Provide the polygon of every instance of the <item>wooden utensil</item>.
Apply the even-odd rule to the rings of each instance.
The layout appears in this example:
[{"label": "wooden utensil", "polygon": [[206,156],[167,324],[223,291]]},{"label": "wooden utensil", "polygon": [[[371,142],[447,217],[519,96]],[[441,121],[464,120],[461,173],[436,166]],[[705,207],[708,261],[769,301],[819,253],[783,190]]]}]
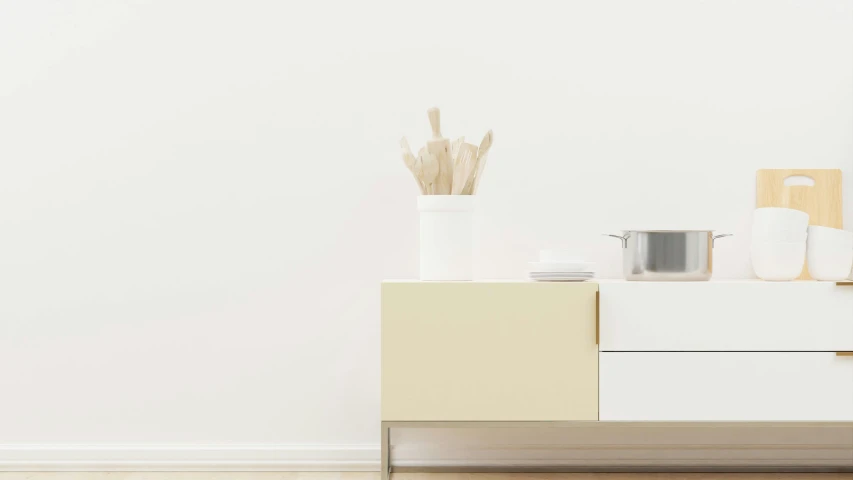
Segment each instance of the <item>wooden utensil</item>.
[{"label": "wooden utensil", "polygon": [[428,189],[424,181],[424,176],[422,158],[419,154],[419,156],[415,158],[415,162],[412,170],[416,177],[420,185],[424,186],[423,187],[424,194],[428,194]]},{"label": "wooden utensil", "polygon": [[440,169],[438,160],[435,155],[428,152],[424,152],[418,159],[422,166],[421,173],[422,171],[421,181],[424,183],[427,194],[435,195],[437,188],[436,183],[438,179]]},{"label": "wooden utensil", "polygon": [[477,153],[477,159],[472,173],[469,178],[465,187],[463,190],[463,194],[475,194],[486,163],[488,152],[493,142],[493,133],[490,129],[485,135],[481,143]]},{"label": "wooden utensil", "polygon": [[425,194],[430,194],[430,185],[426,183],[425,178],[426,180],[423,162],[423,158],[426,153],[426,149],[422,147],[419,151],[416,159],[414,171],[421,184],[424,185]]},{"label": "wooden utensil", "polygon": [[459,151],[455,158],[453,168],[452,195],[461,195],[476,164],[477,156],[477,146],[463,142],[459,147]]},{"label": "wooden utensil", "polygon": [[446,195],[451,193],[451,187],[453,175],[449,140],[442,137],[440,130],[440,112],[438,108],[432,108],[427,111],[432,131],[433,138],[427,142],[427,151],[431,154],[435,156],[438,163],[439,172],[436,184],[436,194],[441,194]]},{"label": "wooden utensil", "polygon": [[426,194],[426,189],[415,170],[416,159],[410,148],[406,138],[404,136],[401,140],[400,144],[402,151],[402,157],[405,164],[412,174],[420,190],[421,194]]},{"label": "wooden utensil", "polygon": [[460,145],[465,142],[464,141],[465,137],[463,136],[458,138],[452,142],[451,143],[451,157],[454,162],[455,162],[459,152]]},{"label": "wooden utensil", "polygon": [[[756,204],[757,208],[770,207],[777,207],[797,209],[809,214],[809,224],[834,228],[843,229],[842,202],[842,175],[840,169],[763,169],[757,171],[756,196]],[[785,179],[799,176],[808,177],[815,183],[811,186],[805,185],[785,185]],[[810,279],[806,264],[799,279],[805,280]]]}]

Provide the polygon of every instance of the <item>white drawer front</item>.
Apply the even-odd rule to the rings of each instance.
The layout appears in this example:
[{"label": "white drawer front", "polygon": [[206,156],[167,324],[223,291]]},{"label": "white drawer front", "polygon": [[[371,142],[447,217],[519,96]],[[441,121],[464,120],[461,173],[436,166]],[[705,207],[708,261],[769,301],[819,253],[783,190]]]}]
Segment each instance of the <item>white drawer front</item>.
[{"label": "white drawer front", "polygon": [[602,352],[599,359],[600,421],[853,421],[853,357],[823,352],[808,353],[792,352],[686,352],[682,353],[652,352]]},{"label": "white drawer front", "polygon": [[670,283],[658,282],[600,283],[600,351],[853,351],[853,286],[839,286],[832,282],[800,282],[723,281]]}]

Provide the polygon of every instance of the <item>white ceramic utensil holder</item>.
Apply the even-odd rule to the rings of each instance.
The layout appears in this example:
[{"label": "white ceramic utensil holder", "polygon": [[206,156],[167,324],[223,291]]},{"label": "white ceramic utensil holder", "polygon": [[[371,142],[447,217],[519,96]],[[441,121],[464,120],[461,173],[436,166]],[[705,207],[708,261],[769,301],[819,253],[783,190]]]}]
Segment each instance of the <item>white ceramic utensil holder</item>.
[{"label": "white ceramic utensil holder", "polygon": [[418,197],[418,207],[420,214],[420,279],[428,281],[461,280],[473,280],[473,219],[474,195],[423,195]]}]

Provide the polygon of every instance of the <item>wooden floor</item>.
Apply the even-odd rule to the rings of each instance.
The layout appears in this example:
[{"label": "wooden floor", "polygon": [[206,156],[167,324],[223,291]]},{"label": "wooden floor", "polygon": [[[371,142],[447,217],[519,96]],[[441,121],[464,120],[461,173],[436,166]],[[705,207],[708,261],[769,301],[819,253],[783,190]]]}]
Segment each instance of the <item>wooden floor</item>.
[{"label": "wooden floor", "polygon": [[[853,473],[679,473],[486,473],[397,473],[392,475],[392,480],[853,480]],[[379,474],[370,472],[164,472],[0,472],[0,480],[379,480]]]}]

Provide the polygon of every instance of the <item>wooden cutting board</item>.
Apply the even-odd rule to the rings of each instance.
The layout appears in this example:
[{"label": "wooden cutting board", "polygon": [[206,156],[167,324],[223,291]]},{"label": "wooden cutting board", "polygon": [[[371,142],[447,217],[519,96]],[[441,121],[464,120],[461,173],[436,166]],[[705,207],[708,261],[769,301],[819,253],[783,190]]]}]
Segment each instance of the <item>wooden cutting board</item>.
[{"label": "wooden cutting board", "polygon": [[[763,169],[757,171],[757,182],[756,186],[757,198],[756,207],[779,207],[796,209],[808,213],[810,217],[810,225],[825,226],[839,229],[843,228],[842,204],[842,173],[840,169]],[[814,184],[810,186],[804,185],[795,185],[785,186],[786,178],[798,176],[807,177],[813,180]],[[806,265],[799,279],[803,280],[810,279]]]}]

